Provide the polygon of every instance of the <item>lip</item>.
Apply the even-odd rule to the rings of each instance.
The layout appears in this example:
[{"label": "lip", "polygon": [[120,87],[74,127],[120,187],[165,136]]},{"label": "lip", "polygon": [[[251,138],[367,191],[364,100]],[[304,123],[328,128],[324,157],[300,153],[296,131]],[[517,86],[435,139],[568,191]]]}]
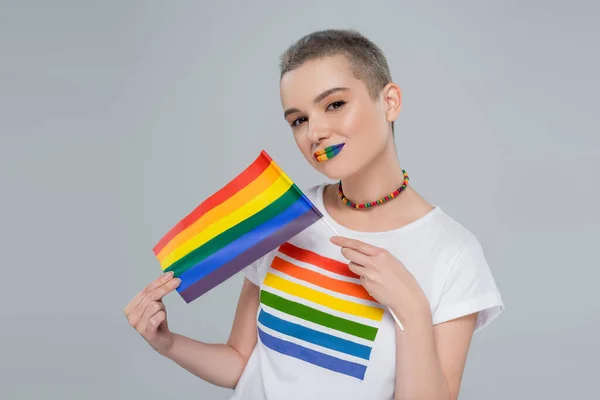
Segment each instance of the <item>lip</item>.
[{"label": "lip", "polygon": [[323,162],[333,158],[338,155],[343,147],[344,147],[345,143],[339,143],[341,144],[332,145],[324,148],[315,152],[312,156],[319,162]]}]

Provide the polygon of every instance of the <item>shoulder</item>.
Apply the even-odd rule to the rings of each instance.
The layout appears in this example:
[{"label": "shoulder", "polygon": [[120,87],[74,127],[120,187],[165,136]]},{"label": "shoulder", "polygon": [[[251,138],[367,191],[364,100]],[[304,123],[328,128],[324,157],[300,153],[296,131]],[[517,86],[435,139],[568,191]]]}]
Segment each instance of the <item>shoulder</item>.
[{"label": "shoulder", "polygon": [[452,249],[446,253],[443,271],[438,277],[439,290],[436,304],[433,310],[433,322],[436,324],[469,314],[479,312],[475,330],[478,331],[488,324],[505,309],[502,297],[481,243],[476,235],[456,220],[445,213],[441,213],[438,218],[439,230],[439,241],[448,249]]},{"label": "shoulder", "polygon": [[438,233],[439,239],[454,243],[460,247],[462,247],[477,240],[477,238],[472,231],[457,220],[441,209],[438,209],[435,220]]},{"label": "shoulder", "polygon": [[311,201],[316,202],[320,202],[318,201],[322,199],[318,196],[321,196],[323,192],[323,189],[329,184],[325,182],[320,182],[322,183],[315,184],[311,186],[308,186],[303,192]]},{"label": "shoulder", "polygon": [[430,253],[436,254],[438,260],[445,260],[446,263],[459,254],[462,249],[475,243],[479,242],[474,233],[464,225],[459,222],[439,206],[435,206],[435,208],[426,215],[405,228],[398,231],[399,236],[398,238]]},{"label": "shoulder", "polygon": [[467,280],[473,283],[489,276],[490,282],[493,281],[490,267],[486,258],[482,244],[476,235],[462,224],[444,212],[440,212],[438,218],[438,236],[437,241],[439,248],[446,248],[444,265],[446,282],[460,279]]}]

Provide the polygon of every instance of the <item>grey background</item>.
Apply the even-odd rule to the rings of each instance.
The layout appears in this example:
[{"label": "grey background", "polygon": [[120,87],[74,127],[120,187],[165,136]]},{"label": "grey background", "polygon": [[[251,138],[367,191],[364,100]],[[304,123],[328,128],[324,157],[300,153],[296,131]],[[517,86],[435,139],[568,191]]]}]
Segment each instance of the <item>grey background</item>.
[{"label": "grey background", "polygon": [[[399,154],[415,188],[475,233],[482,243],[507,307],[503,315],[474,338],[463,381],[461,399],[559,399],[597,398],[599,307],[598,295],[599,195],[596,177],[600,166],[598,133],[599,6],[593,1],[316,2],[52,1],[0,1],[0,237],[3,265],[0,341],[0,397],[4,399],[226,399],[230,392],[205,383],[153,352],[127,323],[121,311],[130,299],[161,271],[150,249],[177,220],[246,166],[264,147],[302,188],[323,180],[302,160],[282,115],[278,89],[278,57],[286,47],[305,33],[324,28],[356,28],[375,41],[387,54],[394,80],[404,89],[404,109],[396,123]],[[242,279],[237,276],[189,306],[174,293],[166,299],[172,330],[209,342],[226,341]]]}]

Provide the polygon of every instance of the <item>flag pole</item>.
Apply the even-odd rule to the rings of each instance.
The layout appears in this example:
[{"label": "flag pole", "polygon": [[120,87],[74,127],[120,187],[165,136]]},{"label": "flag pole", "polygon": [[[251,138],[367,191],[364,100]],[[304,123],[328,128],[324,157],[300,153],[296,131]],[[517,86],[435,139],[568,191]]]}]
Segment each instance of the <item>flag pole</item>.
[{"label": "flag pole", "polygon": [[[335,235],[340,236],[341,236],[337,231],[326,218],[324,215],[321,219]],[[401,331],[404,331],[404,328],[402,324],[397,317],[393,311],[388,307],[388,309],[390,312],[395,321],[398,325]]]}]

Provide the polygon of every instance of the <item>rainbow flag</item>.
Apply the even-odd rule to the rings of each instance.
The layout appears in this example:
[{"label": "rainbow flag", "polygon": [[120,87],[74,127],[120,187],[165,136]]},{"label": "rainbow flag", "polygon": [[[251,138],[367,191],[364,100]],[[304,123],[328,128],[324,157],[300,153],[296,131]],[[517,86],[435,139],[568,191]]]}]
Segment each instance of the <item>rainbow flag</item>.
[{"label": "rainbow flag", "polygon": [[253,163],[221,189],[205,200],[163,236],[153,250],[164,272],[174,271],[174,275],[182,280],[177,290],[184,300],[189,303],[237,273],[258,259],[321,219],[323,215],[263,149]]}]

